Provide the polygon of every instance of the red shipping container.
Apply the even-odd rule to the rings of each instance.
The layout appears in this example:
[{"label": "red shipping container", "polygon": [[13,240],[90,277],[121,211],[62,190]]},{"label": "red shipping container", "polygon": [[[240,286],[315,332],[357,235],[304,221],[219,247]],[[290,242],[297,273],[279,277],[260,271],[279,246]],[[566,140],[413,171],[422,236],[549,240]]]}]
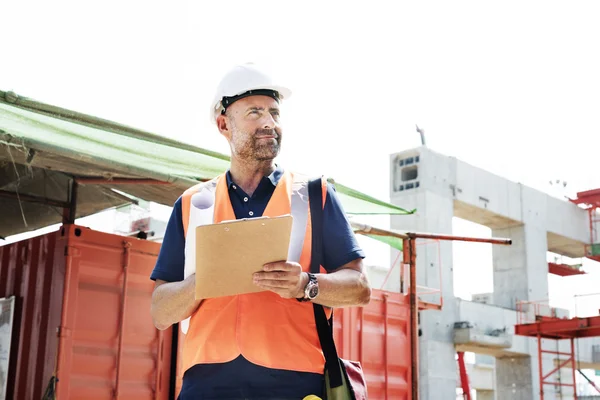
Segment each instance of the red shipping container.
[{"label": "red shipping container", "polygon": [[8,381],[8,399],[40,399],[55,370],[58,379],[56,396],[60,399],[168,399],[170,390],[172,329],[159,332],[153,325],[150,314],[151,295],[154,285],[150,278],[161,244],[99,232],[73,225],[66,225],[56,232],[0,247],[0,297],[17,296]]},{"label": "red shipping container", "polygon": [[[57,386],[58,398],[110,399],[115,398],[140,399],[168,399],[170,387],[172,330],[159,331],[154,328],[150,315],[150,305],[153,282],[148,280],[161,246],[156,243],[93,231],[86,228],[70,225],[55,233],[0,247],[0,297],[17,296],[17,305],[10,368],[8,398],[21,399],[40,398],[56,367],[59,382]],[[342,308],[335,311],[334,334],[340,357],[361,361],[367,380],[370,399],[410,399],[410,346],[409,309],[407,296],[373,289],[370,305],[362,308]],[[179,392],[182,374],[178,361],[175,394]],[[179,351],[185,335],[179,334]],[[60,346],[60,358],[56,353]]]},{"label": "red shipping container", "polygon": [[367,381],[367,389],[370,400],[384,399],[405,400],[411,399],[411,363],[410,340],[410,312],[408,296],[379,290],[372,290],[371,300],[368,306],[336,309],[334,313],[334,337],[339,356],[344,359],[360,361]]}]

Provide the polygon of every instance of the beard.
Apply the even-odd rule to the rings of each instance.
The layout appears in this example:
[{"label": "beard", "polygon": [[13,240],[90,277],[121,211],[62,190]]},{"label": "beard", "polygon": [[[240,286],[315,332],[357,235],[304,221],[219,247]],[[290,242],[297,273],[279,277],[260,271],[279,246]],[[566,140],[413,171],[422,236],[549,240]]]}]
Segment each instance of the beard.
[{"label": "beard", "polygon": [[[252,159],[258,161],[265,161],[275,159],[279,153],[281,142],[281,133],[276,129],[256,129],[253,134],[249,134],[236,130],[235,129],[232,135],[232,143],[235,153],[240,157],[246,159]],[[274,136],[274,138],[260,138],[264,136]]]}]

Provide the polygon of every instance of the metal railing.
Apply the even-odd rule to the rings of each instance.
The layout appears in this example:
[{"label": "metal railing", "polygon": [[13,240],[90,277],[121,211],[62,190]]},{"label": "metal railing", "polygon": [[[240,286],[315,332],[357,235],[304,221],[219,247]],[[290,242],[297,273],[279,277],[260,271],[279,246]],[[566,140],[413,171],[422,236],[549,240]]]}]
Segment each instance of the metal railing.
[{"label": "metal railing", "polygon": [[560,318],[557,314],[557,308],[553,307],[549,305],[549,300],[526,301],[517,301],[516,307],[517,311],[517,325],[533,323],[544,318]]}]

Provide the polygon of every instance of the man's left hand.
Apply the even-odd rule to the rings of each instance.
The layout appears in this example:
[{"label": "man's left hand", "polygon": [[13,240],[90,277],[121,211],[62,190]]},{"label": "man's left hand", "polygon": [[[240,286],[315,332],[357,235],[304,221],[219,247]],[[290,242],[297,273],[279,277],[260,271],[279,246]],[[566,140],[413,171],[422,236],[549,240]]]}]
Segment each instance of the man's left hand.
[{"label": "man's left hand", "polygon": [[258,272],[254,274],[253,281],[256,285],[264,289],[269,290],[278,294],[283,298],[299,298],[304,296],[304,288],[308,281],[308,275],[302,272],[302,266],[295,262],[283,261],[270,263],[264,265],[263,272]]}]

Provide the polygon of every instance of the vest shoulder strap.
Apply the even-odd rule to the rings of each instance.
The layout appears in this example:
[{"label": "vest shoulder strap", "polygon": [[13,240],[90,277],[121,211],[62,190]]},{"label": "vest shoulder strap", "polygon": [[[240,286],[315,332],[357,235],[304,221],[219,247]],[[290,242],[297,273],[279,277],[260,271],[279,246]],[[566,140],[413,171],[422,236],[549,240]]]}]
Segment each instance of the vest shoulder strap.
[{"label": "vest shoulder strap", "polygon": [[[293,175],[293,182],[294,186],[300,185],[303,186],[307,186],[310,179],[310,177],[306,175],[295,173]],[[325,176],[321,176],[322,194],[322,207],[324,208],[327,196],[327,180]]]},{"label": "vest shoulder strap", "polygon": [[182,220],[184,232],[184,237],[187,237],[187,233],[189,221],[191,201],[192,196],[203,188],[209,186],[216,187],[216,184],[219,177],[216,177],[208,181],[200,183],[191,187],[184,192],[181,197],[182,207]]}]

